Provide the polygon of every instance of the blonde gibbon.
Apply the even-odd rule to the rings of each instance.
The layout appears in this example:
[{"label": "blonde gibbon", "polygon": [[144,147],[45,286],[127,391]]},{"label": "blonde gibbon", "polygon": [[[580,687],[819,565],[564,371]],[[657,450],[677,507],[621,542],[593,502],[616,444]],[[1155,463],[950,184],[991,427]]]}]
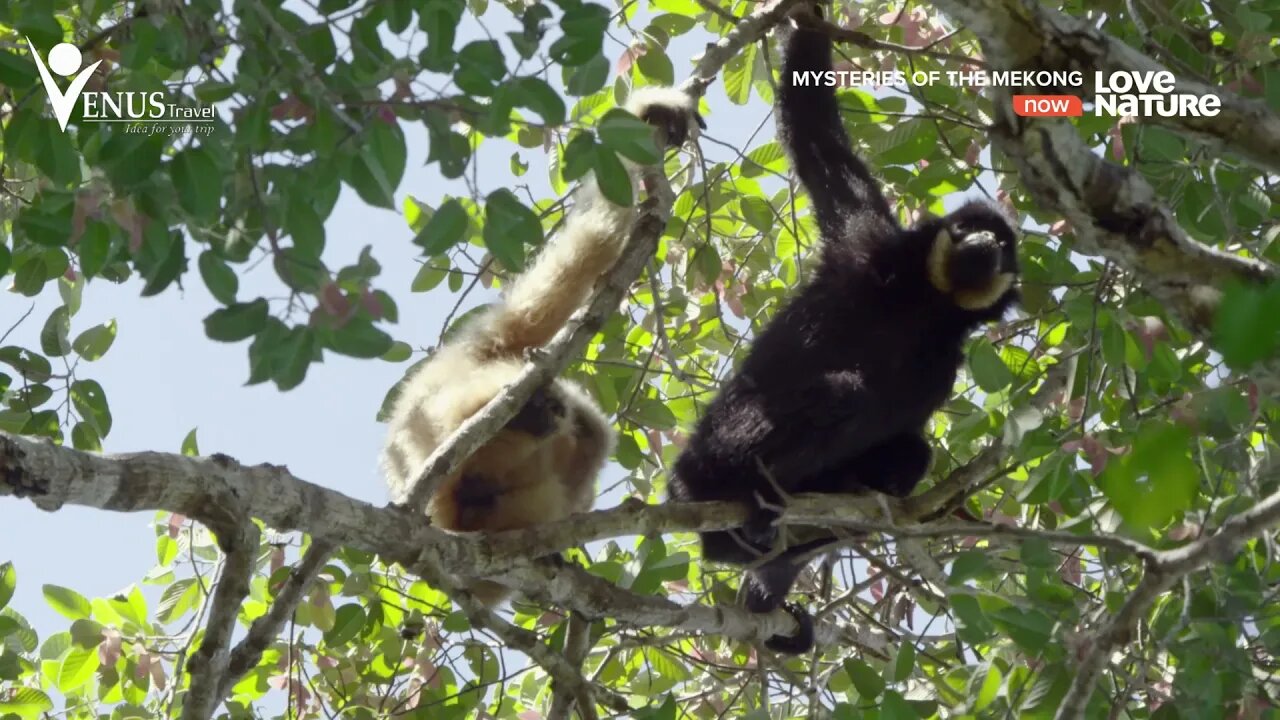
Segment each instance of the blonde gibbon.
[{"label": "blonde gibbon", "polygon": [[[602,195],[593,177],[580,186],[562,230],[550,240],[527,271],[513,282],[504,298],[438,350],[406,379],[392,409],[382,463],[394,502],[406,500],[419,468],[439,445],[517,376],[525,363],[525,350],[545,345],[588,298],[598,279],[614,265],[626,241],[637,208],[617,206]],[[615,445],[612,425],[586,391],[573,382],[560,377],[535,393],[517,415],[438,487],[426,508],[434,526],[454,532],[503,531],[554,521],[593,508],[596,478]],[[634,90],[625,108],[656,128],[659,148],[679,147],[694,130],[691,123],[702,124],[692,97],[668,86]],[[492,607],[507,598],[508,592],[494,582],[478,581],[467,584],[477,600]],[[639,167],[623,159],[636,188],[639,184]]]}]

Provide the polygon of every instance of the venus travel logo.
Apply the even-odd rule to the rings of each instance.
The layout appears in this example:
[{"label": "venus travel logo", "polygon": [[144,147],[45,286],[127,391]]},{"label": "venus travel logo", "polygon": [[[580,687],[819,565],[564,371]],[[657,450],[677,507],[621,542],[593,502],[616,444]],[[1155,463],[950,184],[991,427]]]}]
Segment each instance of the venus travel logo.
[{"label": "venus travel logo", "polygon": [[[84,60],[80,49],[70,42],[59,43],[51,49],[45,61],[31,40],[26,39],[60,128],[64,133],[78,102],[81,108],[80,120],[85,122],[126,124],[124,132],[146,134],[186,132],[191,131],[210,134],[216,120],[213,107],[190,106],[173,102],[168,93],[129,91],[119,92],[85,91],[85,86],[102,61],[98,60],[82,69]],[[65,91],[60,88],[54,75],[73,78]]]},{"label": "venus travel logo", "polygon": [[[57,45],[49,52],[47,66],[28,36],[27,41],[60,127],[64,132],[76,103],[90,77],[101,62],[100,59],[81,71],[83,60],[81,51],[73,44],[64,42]],[[75,75],[65,93],[60,90],[50,71],[64,77]]]}]

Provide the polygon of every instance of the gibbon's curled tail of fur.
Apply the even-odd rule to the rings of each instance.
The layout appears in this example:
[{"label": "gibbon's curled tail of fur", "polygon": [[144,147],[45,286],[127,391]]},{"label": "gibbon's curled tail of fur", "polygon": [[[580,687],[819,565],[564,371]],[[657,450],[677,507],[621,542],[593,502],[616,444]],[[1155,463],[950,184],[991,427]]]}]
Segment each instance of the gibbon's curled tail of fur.
[{"label": "gibbon's curled tail of fur", "polygon": [[783,68],[777,99],[778,133],[811,200],[822,239],[821,258],[805,284],[757,335],[736,372],[720,387],[675,463],[668,489],[672,501],[737,501],[752,509],[742,528],[700,534],[703,559],[749,567],[743,585],[747,608],[758,613],[785,607],[801,622],[797,636],[771,638],[765,645],[779,652],[801,653],[813,645],[812,621],[799,606],[785,604],[787,595],[815,549],[814,545],[791,546],[763,562],[778,545],[777,510],[791,494],[877,491],[899,497],[909,495],[928,470],[932,453],[925,431],[932,416],[952,395],[967,336],[984,322],[997,319],[1016,301],[1016,233],[1007,219],[991,206],[970,202],[947,216],[903,229],[845,130],[834,88],[823,84],[797,85],[794,79],[832,70],[833,41],[807,18],[797,17],[794,29],[781,29]]},{"label": "gibbon's curled tail of fur", "polygon": [[[626,242],[637,208],[619,206],[604,198],[592,176],[580,186],[560,232],[547,243],[527,270],[513,281],[503,298],[460,332],[407,377],[392,408],[381,464],[394,502],[405,502],[420,468],[445,438],[484,406],[522,371],[526,350],[546,344],[589,297],[598,280],[612,268]],[[511,530],[556,520],[593,507],[596,477],[615,446],[610,422],[584,388],[560,377],[535,393],[514,418],[437,487],[426,509],[436,527],[459,532]],[[672,88],[643,88],[632,92],[625,109],[656,127],[660,147],[679,147],[701,122],[691,96]],[[492,605],[504,599],[507,592],[490,581],[469,584],[479,601]],[[638,189],[640,168],[622,159]]]}]

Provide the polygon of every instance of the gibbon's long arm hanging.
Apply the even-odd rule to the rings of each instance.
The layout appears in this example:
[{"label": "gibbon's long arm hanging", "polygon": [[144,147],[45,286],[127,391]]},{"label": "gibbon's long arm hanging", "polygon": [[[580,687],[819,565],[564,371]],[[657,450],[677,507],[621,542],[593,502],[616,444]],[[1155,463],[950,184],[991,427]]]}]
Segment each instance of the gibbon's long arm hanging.
[{"label": "gibbon's long arm hanging", "polygon": [[821,258],[808,283],[759,334],[736,374],[722,386],[674,467],[669,494],[676,501],[738,501],[752,506],[752,519],[741,529],[701,534],[704,560],[748,566],[743,590],[748,609],[762,613],[786,606],[801,625],[797,636],[771,638],[765,645],[779,652],[801,653],[813,646],[813,621],[802,607],[784,602],[808,555],[821,543],[790,547],[763,564],[759,559],[777,546],[776,509],[790,493],[847,493],[868,489],[900,497],[909,495],[928,469],[932,451],[923,434],[930,417],[951,396],[966,337],[982,323],[998,319],[1017,299],[1016,231],[1001,213],[986,203],[970,202],[943,218],[902,228],[865,164],[855,154],[841,120],[835,89],[826,85],[796,86],[795,74],[832,70],[832,40],[811,25],[812,8],[802,4],[793,13],[794,28],[780,29],[784,60],[776,110],[779,129],[797,174],[811,197],[822,240]]},{"label": "gibbon's long arm hanging", "polygon": [[[592,176],[582,184],[562,230],[546,245],[530,268],[515,280],[504,298],[407,377],[392,410],[383,455],[384,471],[394,502],[406,500],[417,470],[441,442],[513,380],[525,364],[525,351],[548,343],[589,296],[597,280],[611,268],[621,252],[637,210],[607,201]],[[426,508],[435,526],[460,532],[512,530],[558,519],[591,509],[595,496],[595,479],[615,445],[611,424],[588,393],[575,383],[561,377],[535,393],[513,419],[437,487]],[[680,147],[701,122],[691,96],[675,88],[651,87],[634,90],[625,109],[656,127],[660,148]],[[483,604],[493,606],[509,594],[495,582],[476,582],[467,586]],[[624,159],[636,188],[640,187],[638,167]]]}]

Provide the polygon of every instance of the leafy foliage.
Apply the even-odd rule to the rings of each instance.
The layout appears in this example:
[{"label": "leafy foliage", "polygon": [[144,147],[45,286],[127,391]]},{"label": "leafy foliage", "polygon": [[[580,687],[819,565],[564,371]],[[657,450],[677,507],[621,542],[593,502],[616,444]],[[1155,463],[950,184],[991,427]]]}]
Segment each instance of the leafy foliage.
[{"label": "leafy foliage", "polygon": [[[176,12],[133,17],[112,3],[20,0],[0,6],[0,110],[5,189],[0,274],[21,297],[57,291],[62,302],[41,324],[38,349],[0,343],[0,429],[100,451],[113,428],[107,392],[89,373],[114,343],[118,321],[88,327],[77,316],[89,281],[135,284],[148,297],[199,279],[222,306],[203,321],[209,339],[245,346],[248,382],[295,388],[327,353],[405,363],[422,337],[396,337],[394,290],[380,288],[375,247],[333,243],[324,229],[344,188],[371,206],[396,209],[411,143],[426,141],[428,163],[471,192],[399,202],[423,263],[409,290],[460,298],[522,269],[563,219],[564,206],[506,178],[467,186],[481,152],[501,153],[519,178],[548,150],[548,184],[555,196],[593,172],[607,198],[628,205],[636,193],[621,163],[658,161],[650,129],[617,107],[632,86],[676,80],[677,40],[722,37],[733,26],[694,0],[654,0],[617,9],[581,0],[489,8],[487,0],[321,0],[307,13],[289,3],[195,0]],[[1211,344],[1184,332],[1123,268],[1075,253],[1071,228],[1036,206],[1003,159],[988,152],[989,102],[979,93],[938,83],[894,91],[841,90],[848,130],[878,169],[904,220],[943,211],[957,194],[985,192],[1025,218],[1023,311],[971,343],[955,398],[934,420],[934,488],[979,471],[963,513],[1031,529],[1114,534],[1168,549],[1203,534],[1275,489],[1277,406],[1244,371],[1280,351],[1280,285],[1226,288]],[[766,659],[745,644],[595,619],[586,674],[631,699],[638,717],[812,717],[819,705],[836,718],[1051,717],[1073,676],[1073,663],[1097,618],[1118,609],[1142,574],[1139,559],[1102,546],[944,536],[926,546],[946,570],[946,586],[922,586],[898,545],[877,538],[836,560],[831,578],[804,576],[799,588],[851,635],[812,658]],[[618,422],[617,464],[629,472],[624,494],[656,502],[685,436],[750,340],[813,269],[817,235],[808,200],[794,185],[781,147],[765,126],[739,149],[704,142],[705,163],[674,155],[665,162],[679,195],[661,241],[659,274],[642,280],[571,371]],[[231,690],[229,717],[278,714],[286,702],[296,715],[539,718],[551,694],[544,672],[492,643],[442,592],[369,555],[344,549],[326,566],[297,609],[291,628]],[[19,578],[11,564],[0,565],[0,717],[157,717],[180,702],[220,554],[209,532],[179,515],[156,516],[155,604],[136,585],[114,596],[87,598],[68,588],[45,586],[43,596],[70,627],[41,639],[10,601]],[[1275,533],[1161,596],[1139,624],[1140,640],[1109,662],[1089,717],[1258,717],[1278,703]],[[1145,175],[1195,241],[1272,262],[1280,261],[1275,178],[1162,127],[1082,117],[1077,128],[1091,145]],[[1101,29],[1200,76],[1217,78],[1280,108],[1275,35],[1280,13],[1246,4],[1177,4],[1180,23],[1129,17],[1135,5],[1104,2]],[[200,133],[144,134],[75,113],[61,132],[23,38],[45,53],[65,37],[82,41],[86,63],[103,63],[87,89],[158,91],[179,107],[216,109]],[[612,541],[571,555],[594,574],[639,594],[732,604],[737,577],[700,563],[692,535]],[[874,39],[972,56],[978,44],[917,5],[875,3],[845,8]],[[773,95],[768,51],[752,44],[721,73],[728,102],[765,122]],[[241,624],[263,616],[307,539],[264,539]],[[568,623],[559,612],[516,603],[513,620],[562,650]],[[932,54],[875,52],[859,58],[874,67],[927,71],[962,67]],[[264,259],[279,283],[272,297],[245,294],[239,276]],[[615,64],[606,57],[605,32],[630,42]],[[752,3],[713,2],[717,10],[742,16]],[[1078,15],[1097,6],[1073,1],[1065,9]],[[1062,391],[1045,383],[1055,372],[1067,378]],[[194,430],[180,450],[199,453]]]}]

